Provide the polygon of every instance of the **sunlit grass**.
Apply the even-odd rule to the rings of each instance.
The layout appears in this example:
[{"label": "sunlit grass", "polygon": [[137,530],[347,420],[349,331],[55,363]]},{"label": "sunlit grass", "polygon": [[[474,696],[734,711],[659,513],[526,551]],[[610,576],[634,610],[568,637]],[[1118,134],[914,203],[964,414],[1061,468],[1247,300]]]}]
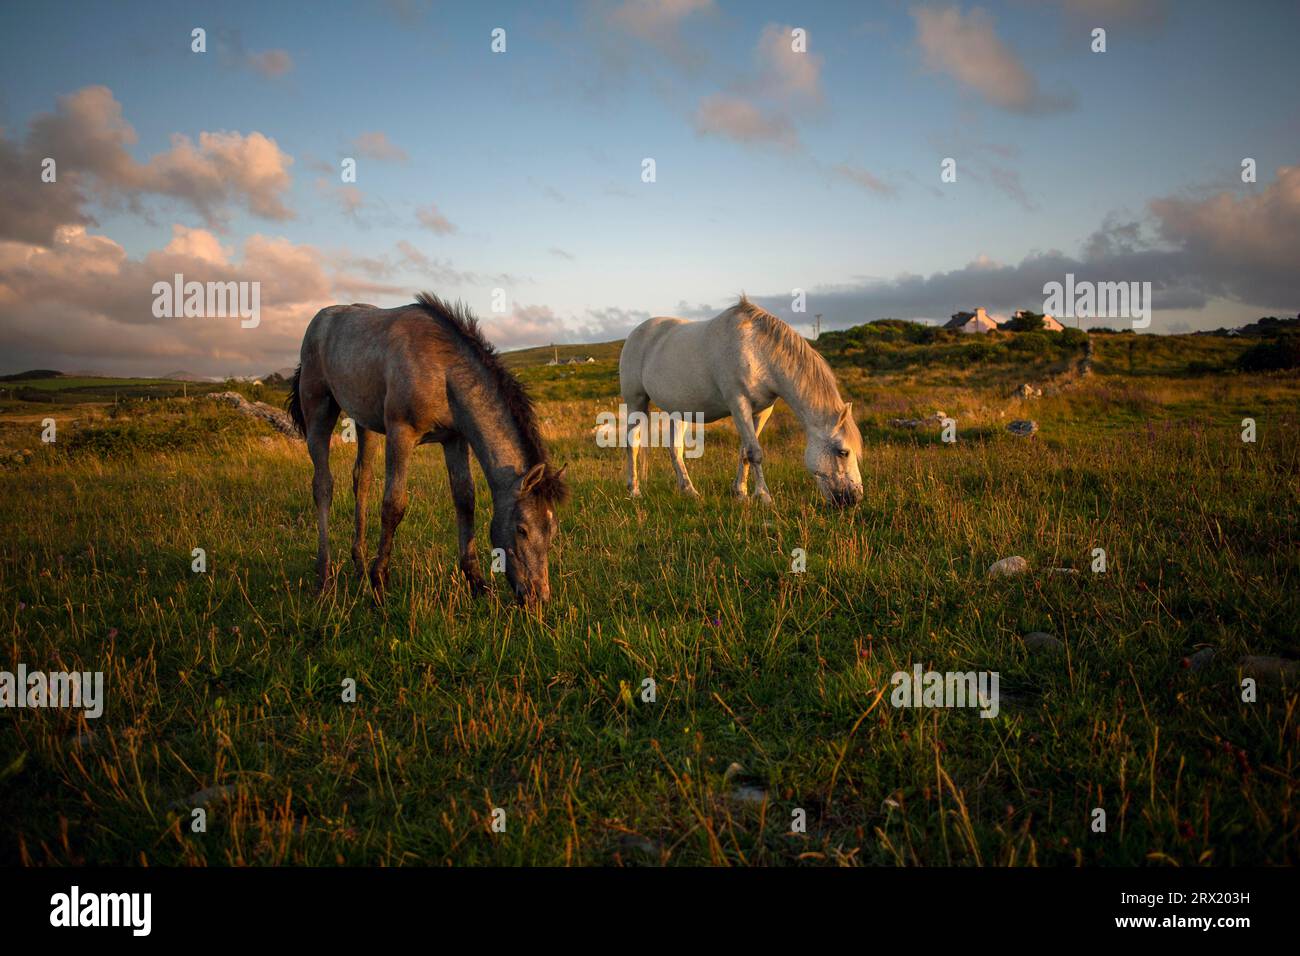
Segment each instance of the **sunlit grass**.
[{"label": "sunlit grass", "polygon": [[[1233,664],[1244,653],[1295,655],[1299,617],[1300,429],[1297,383],[1275,375],[1193,379],[1101,378],[1030,403],[1008,398],[1006,384],[928,386],[845,374],[867,441],[862,506],[847,515],[824,510],[800,464],[802,437],[786,412],[764,434],[774,510],[728,498],[737,452],[729,425],[710,429],[704,458],[690,464],[702,501],[676,497],[665,452],[655,449],[643,500],[626,499],[620,451],[594,447],[595,411],[616,406],[613,363],[582,374],[607,387],[573,401],[537,373],[545,432],[575,487],[552,564],[553,604],[538,618],[497,596],[472,601],[456,570],[454,524],[441,453],[430,447],[414,456],[410,509],[397,538],[389,603],[379,610],[349,565],[351,446],[336,446],[332,546],[341,575],[324,598],[311,592],[315,534],[305,449],[233,422],[206,441],[106,457],[25,438],[36,458],[0,470],[4,666],[106,672],[108,705],[97,722],[60,710],[0,711],[0,860],[37,863],[264,864],[760,863],[975,864],[1296,863],[1296,694],[1262,685],[1257,703],[1242,704]],[[1001,672],[1002,713],[984,721],[972,711],[898,711],[879,697],[893,671],[929,668]],[[889,428],[888,419],[940,408],[959,420],[959,443]],[[127,416],[142,433],[207,413],[159,402]],[[1029,559],[1030,576],[991,582],[986,566],[1013,553]],[[1062,655],[1029,655],[1016,637],[1045,630],[1066,642]],[[190,833],[191,795],[216,787],[205,834]],[[1212,667],[1192,674],[1179,663],[1199,643],[1219,649]],[[1038,439],[1015,439],[1002,429],[1015,416],[1039,420]],[[1242,444],[1240,420],[1256,418],[1259,441]],[[191,549],[207,550],[208,573],[191,573]],[[1109,571],[1092,574],[1092,549],[1105,548]],[[1089,830],[1094,807],[1107,810],[1107,833]],[[795,808],[807,811],[807,834],[789,832]],[[807,572],[790,572],[793,548],[807,550]],[[357,703],[341,702],[343,679],[358,682]],[[493,808],[506,810],[506,833],[490,831]],[[656,681],[657,701],[640,700],[645,678]],[[373,552],[381,477],[371,497]]]}]

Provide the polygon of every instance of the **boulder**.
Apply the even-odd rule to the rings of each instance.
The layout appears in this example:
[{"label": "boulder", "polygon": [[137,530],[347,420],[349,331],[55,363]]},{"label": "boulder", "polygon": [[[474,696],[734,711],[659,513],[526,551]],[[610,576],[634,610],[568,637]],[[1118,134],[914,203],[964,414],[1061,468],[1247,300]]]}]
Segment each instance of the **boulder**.
[{"label": "boulder", "polygon": [[988,577],[1009,577],[1027,572],[1029,568],[1027,560],[1021,556],[1013,556],[998,560],[988,567]]}]

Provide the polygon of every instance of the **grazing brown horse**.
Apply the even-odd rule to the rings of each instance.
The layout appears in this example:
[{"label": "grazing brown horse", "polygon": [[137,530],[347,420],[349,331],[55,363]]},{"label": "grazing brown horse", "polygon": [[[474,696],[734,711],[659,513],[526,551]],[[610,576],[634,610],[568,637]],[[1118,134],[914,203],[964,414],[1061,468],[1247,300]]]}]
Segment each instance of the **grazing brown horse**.
[{"label": "grazing brown horse", "polygon": [[368,573],[377,599],[383,600],[394,533],[407,508],[406,480],[411,451],[417,444],[442,443],[458,522],[459,564],[476,596],[485,589],[474,539],[475,494],[468,456],[472,448],[490,485],[494,512],[489,536],[494,549],[504,552],[507,579],[522,604],[537,604],[549,600],[548,555],[557,527],[555,509],[568,498],[562,472],[551,469],[530,399],[518,381],[504,367],[468,309],[423,292],[415,304],[386,310],[363,304],[329,306],[318,313],[306,330],[287,408],[306,440],[314,466],[313,491],[318,520],[317,584],[323,588],[330,577],[327,524],[333,486],[329,462],[329,441],[342,410],[356,425],[357,455],[353,473],[356,521],[351,555],[359,573],[364,574],[365,504],[377,434],[385,435],[386,477],[379,548]]}]

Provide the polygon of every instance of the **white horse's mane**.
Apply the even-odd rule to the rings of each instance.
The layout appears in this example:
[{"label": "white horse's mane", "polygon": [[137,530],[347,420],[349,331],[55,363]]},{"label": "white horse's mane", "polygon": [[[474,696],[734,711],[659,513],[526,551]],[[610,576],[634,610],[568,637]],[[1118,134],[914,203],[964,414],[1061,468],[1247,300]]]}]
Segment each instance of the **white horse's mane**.
[{"label": "white horse's mane", "polygon": [[819,411],[836,414],[843,405],[834,374],[824,357],[787,323],[751,301],[742,293],[737,304],[730,311],[743,320],[747,320],[766,337],[771,347],[770,356],[774,362]]}]

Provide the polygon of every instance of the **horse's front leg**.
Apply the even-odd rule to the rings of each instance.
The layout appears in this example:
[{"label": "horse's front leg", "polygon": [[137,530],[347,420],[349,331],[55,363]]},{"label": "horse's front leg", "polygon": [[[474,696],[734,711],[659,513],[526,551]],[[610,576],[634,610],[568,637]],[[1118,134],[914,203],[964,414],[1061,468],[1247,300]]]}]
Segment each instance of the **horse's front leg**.
[{"label": "horse's front leg", "polygon": [[761,419],[765,423],[762,413],[755,414],[750,402],[741,395],[733,401],[730,406],[732,417],[740,437],[742,458],[752,468],[755,478],[755,497],[765,505],[772,505],[772,497],[766,485],[762,470],[763,452],[758,440],[758,429],[755,424]]},{"label": "horse's front leg", "polygon": [[328,516],[332,500],[333,482],[330,466],[330,440],[341,409],[327,393],[308,414],[306,440],[314,468],[313,483],[313,496],[318,522],[318,552],[316,566],[317,589],[323,591],[329,582],[330,576],[328,529]]},{"label": "horse's front leg", "polygon": [[444,443],[444,452],[457,521],[458,535],[459,565],[469,584],[472,594],[477,597],[486,591],[486,584],[482,574],[474,538],[475,494],[469,459],[469,446],[464,438],[456,438]]},{"label": "horse's front leg", "polygon": [[353,484],[355,503],[354,535],[351,552],[354,566],[358,575],[364,576],[366,572],[365,555],[366,507],[372,475],[373,454],[378,443],[377,434],[357,425],[357,454],[353,470]]},{"label": "horse's front leg", "polygon": [[[733,486],[733,492],[735,496],[743,499],[748,496],[747,484],[748,480],[749,466],[746,450],[742,444],[739,455],[739,461],[736,480]],[[766,423],[771,416],[775,406],[772,405],[754,415],[753,420],[755,434],[756,438],[760,435]]]},{"label": "horse's front leg", "polygon": [[386,424],[385,462],[386,466],[385,492],[381,512],[381,533],[377,553],[370,567],[370,578],[377,602],[382,602],[388,581],[388,568],[396,528],[404,516],[407,506],[406,482],[410,456],[415,445],[416,431],[404,423],[390,422]]}]

